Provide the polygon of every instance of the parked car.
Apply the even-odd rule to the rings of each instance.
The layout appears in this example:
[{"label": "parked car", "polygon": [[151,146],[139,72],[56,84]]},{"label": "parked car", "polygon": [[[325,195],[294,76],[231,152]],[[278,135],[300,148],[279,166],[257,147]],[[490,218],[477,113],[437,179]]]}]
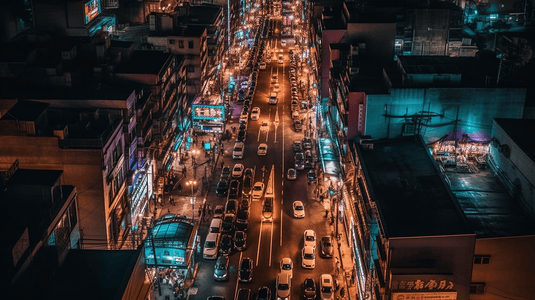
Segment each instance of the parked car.
[{"label": "parked car", "polygon": [[217,257],[218,251],[218,247],[220,235],[219,233],[209,233],[206,238],[205,240],[203,252],[203,258],[206,259],[216,259]]},{"label": "parked car", "polygon": [[223,218],[224,210],[224,205],[216,205],[213,212],[213,216],[214,220],[216,218],[222,219]]},{"label": "parked car", "polygon": [[334,285],[332,276],[329,274],[322,274],[320,277],[320,300],[333,300],[334,298]]},{"label": "parked car", "polygon": [[249,282],[252,280],[253,276],[253,262],[251,258],[247,257],[243,257],[240,262],[239,266],[239,270],[238,277],[240,282]]},{"label": "parked car", "polygon": [[239,195],[239,191],[240,183],[238,180],[232,180],[229,188],[228,195],[230,199],[237,199]]},{"label": "parked car", "polygon": [[250,115],[251,120],[258,120],[260,116],[260,108],[258,107],[254,107],[251,112],[251,117]]},{"label": "parked car", "polygon": [[221,173],[220,179],[228,179],[230,178],[231,170],[229,166],[224,166]]},{"label": "parked car", "polygon": [[306,137],[302,139],[303,148],[306,149],[311,149],[312,147],[312,140],[309,138]]},{"label": "parked car", "polygon": [[235,215],[233,214],[225,214],[225,216],[223,220],[222,229],[222,233],[225,234],[231,234],[234,229]]},{"label": "parked car", "polygon": [[218,182],[216,190],[216,195],[222,197],[227,195],[228,191],[228,182],[226,179],[222,179]]},{"label": "parked car", "polygon": [[246,209],[240,209],[236,215],[236,222],[235,226],[237,230],[240,230],[245,231],[248,229],[249,219],[249,212],[248,208]]},{"label": "parked car", "polygon": [[217,260],[214,269],[214,279],[218,281],[224,281],[228,279],[228,275],[229,257],[226,255],[222,255],[217,258]]},{"label": "parked car", "polygon": [[296,132],[302,131],[302,124],[300,120],[295,120],[294,123],[294,128]]},{"label": "parked car", "polygon": [[315,171],[312,168],[307,174],[307,180],[309,184],[313,184],[317,182],[317,179]]},{"label": "parked car", "polygon": [[225,205],[225,215],[230,214],[236,214],[238,208],[238,204],[237,200],[233,199],[228,199]]},{"label": "parked car", "polygon": [[291,293],[291,276],[288,274],[284,273],[280,273],[277,275],[276,282],[276,290],[277,300],[289,300]]},{"label": "parked car", "polygon": [[261,143],[258,147],[257,154],[260,156],[265,156],[267,155],[268,145],[264,143]]},{"label": "parked car", "polygon": [[328,258],[332,258],[334,253],[334,248],[332,238],[331,236],[324,236],[321,238],[320,245],[320,255],[323,257]]},{"label": "parked car", "polygon": [[292,145],[293,150],[297,153],[298,152],[302,152],[303,150],[302,146],[302,142],[300,141],[294,141]]}]

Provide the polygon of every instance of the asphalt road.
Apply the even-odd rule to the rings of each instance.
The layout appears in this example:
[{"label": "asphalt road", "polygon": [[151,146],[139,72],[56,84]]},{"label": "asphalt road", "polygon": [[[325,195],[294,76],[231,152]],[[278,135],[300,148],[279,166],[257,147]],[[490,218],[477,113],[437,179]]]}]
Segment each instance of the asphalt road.
[{"label": "asphalt road", "polygon": [[[280,39],[269,42],[277,47],[267,47],[266,51],[280,50],[266,69],[259,71],[256,90],[251,107],[260,107],[260,119],[256,121],[248,120],[246,144],[243,160],[234,160],[232,163],[242,163],[247,168],[255,168],[255,181],[263,181],[267,186],[270,169],[274,168],[274,181],[275,197],[273,222],[261,222],[262,198],[251,202],[247,244],[247,249],[242,252],[233,252],[230,256],[230,278],[225,282],[218,282],[213,279],[214,260],[203,260],[202,251],[197,254],[199,265],[194,286],[198,288],[197,293],[188,299],[203,300],[212,295],[222,295],[227,300],[234,300],[237,290],[241,288],[250,288],[254,300],[259,287],[266,286],[271,289],[273,300],[276,300],[275,279],[280,270],[279,265],[282,258],[287,257],[291,258],[294,264],[291,299],[302,299],[302,282],[309,277],[314,278],[318,284],[320,275],[324,273],[334,274],[334,260],[319,257],[319,242],[316,247],[316,266],[313,270],[302,269],[301,264],[301,250],[303,246],[303,232],[308,229],[315,230],[318,240],[323,236],[331,234],[331,230],[324,212],[323,204],[313,198],[314,185],[308,185],[306,179],[307,169],[298,172],[297,180],[289,181],[285,179],[286,170],[294,165],[294,153],[292,149],[292,141],[303,139],[303,132],[294,132],[290,108],[289,56],[287,48],[280,47]],[[239,261],[243,257],[251,257],[254,262],[253,280],[249,283],[239,283],[237,277]],[[272,86],[270,78],[273,74],[277,74],[280,88],[278,105],[269,105],[268,99]],[[294,219],[291,204],[296,200],[302,200],[305,206],[306,217],[302,219]],[[217,204],[224,204],[227,199],[215,196],[213,187],[207,197],[213,208]],[[258,156],[256,153],[259,143],[267,143],[268,151],[267,156]],[[265,120],[269,120],[270,126],[268,132],[260,132],[260,123]],[[203,241],[207,231],[209,222],[205,222],[199,233]],[[284,54],[284,64],[279,64],[276,59],[279,53]],[[226,155],[224,164],[232,167],[231,159]]]}]

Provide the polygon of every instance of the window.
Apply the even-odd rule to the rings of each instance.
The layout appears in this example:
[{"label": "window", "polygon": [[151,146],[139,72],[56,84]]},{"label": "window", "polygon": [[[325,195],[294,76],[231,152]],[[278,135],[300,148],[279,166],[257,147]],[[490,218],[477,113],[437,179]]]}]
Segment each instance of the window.
[{"label": "window", "polygon": [[179,41],[179,48],[184,48],[184,41],[180,40]]},{"label": "window", "polygon": [[470,288],[470,294],[485,294],[485,283],[471,283]]},{"label": "window", "polygon": [[193,65],[189,65],[188,67],[187,65],[187,72],[190,72],[191,73],[195,71],[195,69]]},{"label": "window", "polygon": [[488,255],[475,255],[474,258],[474,264],[489,264],[490,262],[490,256]]},{"label": "window", "polygon": [[192,41],[188,41],[188,48],[190,49],[194,48],[194,42]]}]

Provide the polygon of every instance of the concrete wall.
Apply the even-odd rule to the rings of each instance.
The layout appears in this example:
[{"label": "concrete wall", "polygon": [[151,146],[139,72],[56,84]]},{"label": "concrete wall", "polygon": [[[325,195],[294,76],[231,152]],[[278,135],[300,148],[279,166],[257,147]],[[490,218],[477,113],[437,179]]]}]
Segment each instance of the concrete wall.
[{"label": "concrete wall", "polygon": [[[530,159],[513,141],[496,122],[493,122],[492,133],[492,137],[497,139],[501,145],[506,144],[510,147],[510,157],[506,158],[503,154],[498,151],[500,147],[496,144],[492,143],[490,148],[490,157],[500,170],[495,170],[504,184],[512,194],[513,191],[521,193],[517,199],[524,210],[528,214],[535,219],[535,194],[532,187],[535,185],[535,162]],[[525,138],[534,138],[527,136]]]},{"label": "concrete wall", "polygon": [[[105,213],[105,203],[101,150],[95,149],[59,149],[58,144],[58,138],[54,137],[1,136],[0,151],[0,166],[4,169],[9,166],[18,158],[21,169],[64,170],[62,184],[74,185],[78,192],[78,203],[81,235],[84,248],[92,248],[107,249],[107,237]],[[89,247],[86,243],[90,242],[95,247]]]},{"label": "concrete wall", "polygon": [[[464,130],[468,135],[480,131],[490,136],[493,118],[522,118],[526,89],[503,88],[392,88],[391,94],[367,95],[366,120],[365,134],[370,135],[375,139],[392,138],[401,137],[402,124],[412,118],[406,118],[402,116],[409,116],[425,111],[443,115],[422,120],[430,126],[422,126],[421,133],[426,143],[434,141],[454,130],[455,126],[454,121],[458,118],[457,130]],[[389,118],[385,117],[385,112],[393,117]]]},{"label": "concrete wall", "polygon": [[[436,273],[437,276],[449,274],[453,275],[451,280],[453,283],[453,290],[457,292],[457,299],[469,299],[470,276],[472,269],[473,254],[475,241],[475,235],[456,235],[452,236],[416,237],[389,239],[390,268],[407,270],[406,275],[416,275],[420,274],[430,276]],[[425,269],[417,263],[426,260],[433,262],[431,267]]]},{"label": "concrete wall", "polygon": [[482,295],[470,295],[470,300],[477,300],[481,299],[488,300],[517,299],[535,299],[535,290],[534,286],[535,278],[535,261],[533,258],[533,249],[535,249],[535,236],[524,236],[520,237],[513,237],[482,239],[476,239],[474,255],[490,255],[490,264],[474,264],[472,274],[472,282],[485,283],[486,292]]}]

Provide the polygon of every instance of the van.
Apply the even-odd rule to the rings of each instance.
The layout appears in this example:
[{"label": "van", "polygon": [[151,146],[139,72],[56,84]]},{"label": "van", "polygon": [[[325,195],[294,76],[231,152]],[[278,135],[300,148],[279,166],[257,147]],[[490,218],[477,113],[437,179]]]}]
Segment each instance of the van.
[{"label": "van", "polygon": [[233,159],[241,159],[243,158],[244,148],[244,143],[242,142],[236,142],[233,151]]},{"label": "van", "polygon": [[215,218],[213,219],[212,220],[209,228],[209,232],[212,233],[220,233],[222,222],[223,221],[219,218]]}]

